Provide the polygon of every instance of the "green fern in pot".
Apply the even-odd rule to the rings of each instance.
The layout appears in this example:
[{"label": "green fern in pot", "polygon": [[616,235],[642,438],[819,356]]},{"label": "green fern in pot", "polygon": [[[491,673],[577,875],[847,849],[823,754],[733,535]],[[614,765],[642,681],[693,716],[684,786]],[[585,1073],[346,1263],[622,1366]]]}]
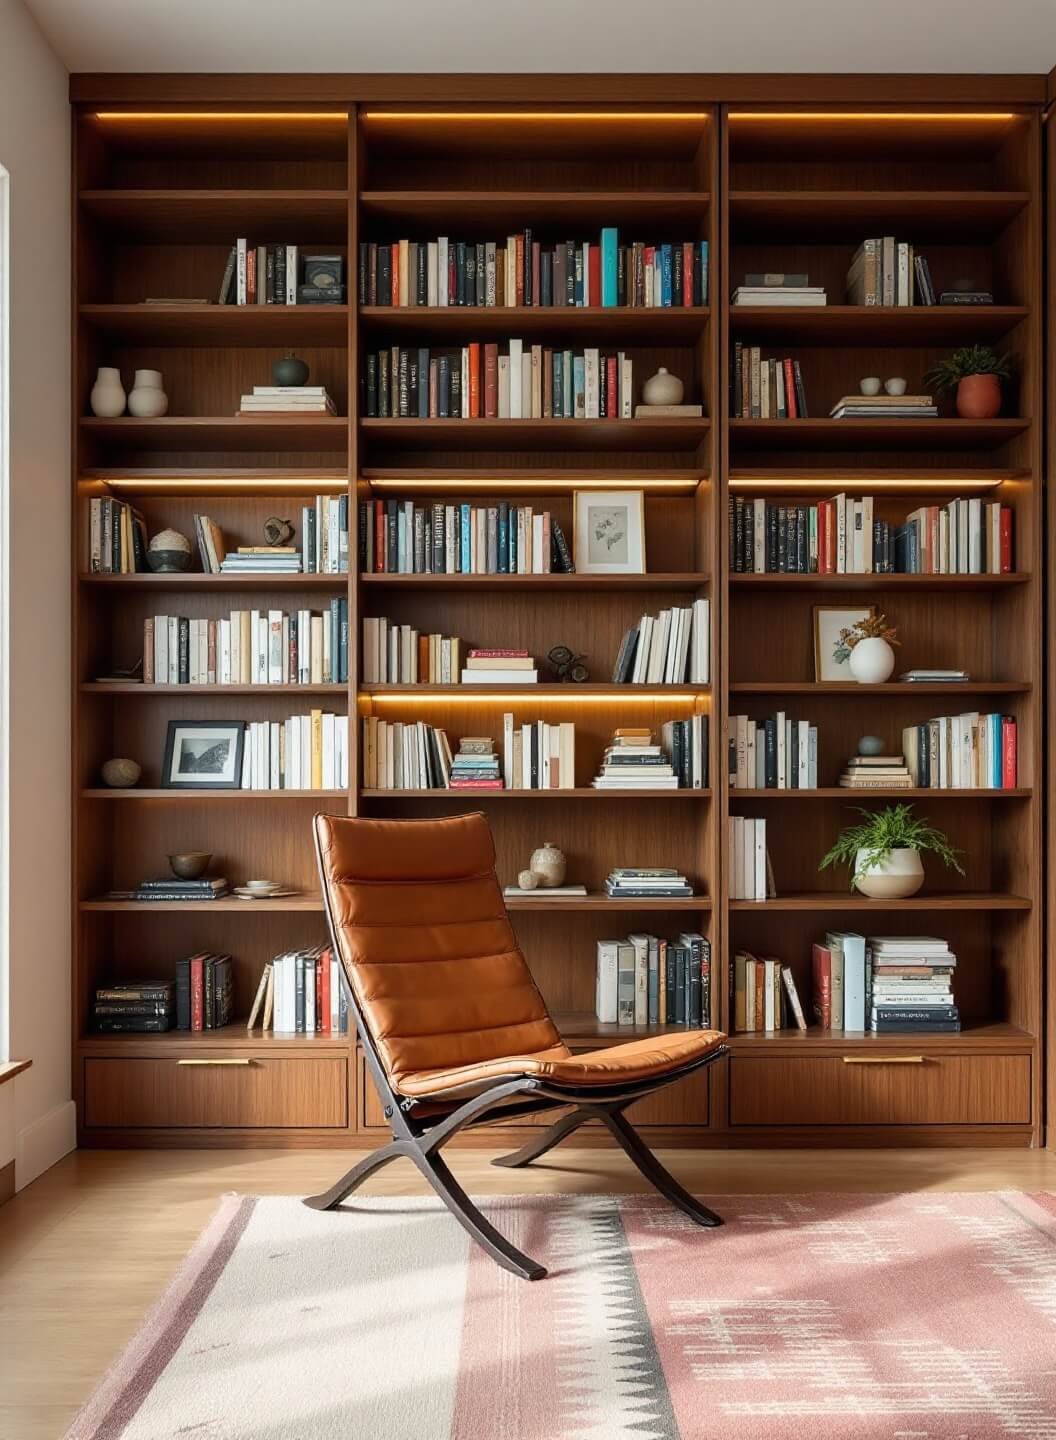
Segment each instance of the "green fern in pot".
[{"label": "green fern in pot", "polygon": [[871,898],[886,899],[906,898],[916,893],[923,883],[924,875],[921,852],[929,852],[938,856],[946,866],[963,875],[964,871],[957,857],[959,853],[944,834],[914,814],[911,804],[895,804],[876,811],[857,808],[865,823],[846,828],[820,863],[819,871],[835,865],[847,865],[851,871],[851,886]]}]

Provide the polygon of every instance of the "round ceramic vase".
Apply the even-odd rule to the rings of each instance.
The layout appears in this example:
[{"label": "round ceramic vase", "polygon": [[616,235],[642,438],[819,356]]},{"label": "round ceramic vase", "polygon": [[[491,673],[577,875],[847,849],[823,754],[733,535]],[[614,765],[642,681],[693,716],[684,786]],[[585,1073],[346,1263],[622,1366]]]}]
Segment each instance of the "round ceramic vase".
[{"label": "round ceramic vase", "polygon": [[885,862],[866,868],[862,861],[864,851],[858,850],[856,857],[854,885],[862,894],[875,899],[898,899],[907,898],[917,893],[923,884],[924,872],[920,854],[916,849],[893,849]]},{"label": "round ceramic vase", "polygon": [[895,659],[893,649],[887,641],[878,637],[861,639],[852,649],[848,661],[848,667],[854,679],[860,684],[876,684],[885,682],[893,671]]},{"label": "round ceramic vase", "polygon": [[678,377],[672,374],[664,367],[660,367],[655,375],[645,381],[642,393],[643,404],[652,405],[677,405],[682,402],[684,391],[683,383]]},{"label": "round ceramic vase", "polygon": [[166,414],[168,407],[168,399],[162,387],[162,376],[160,371],[142,369],[135,372],[134,384],[128,398],[129,413],[138,418],[157,418]]},{"label": "round ceramic vase", "polygon": [[124,414],[126,403],[126,394],[121,382],[120,371],[113,367],[100,367],[91,391],[89,401],[92,414],[100,418],[115,418]]},{"label": "round ceramic vase", "polygon": [[537,876],[540,888],[551,888],[561,886],[564,882],[567,866],[565,854],[552,842],[544,841],[543,845],[534,851],[529,862],[531,871]]},{"label": "round ceramic vase", "polygon": [[959,417],[970,419],[988,419],[997,417],[1001,409],[1002,398],[999,378],[993,374],[975,374],[963,378],[959,381],[956,394],[956,409]]}]

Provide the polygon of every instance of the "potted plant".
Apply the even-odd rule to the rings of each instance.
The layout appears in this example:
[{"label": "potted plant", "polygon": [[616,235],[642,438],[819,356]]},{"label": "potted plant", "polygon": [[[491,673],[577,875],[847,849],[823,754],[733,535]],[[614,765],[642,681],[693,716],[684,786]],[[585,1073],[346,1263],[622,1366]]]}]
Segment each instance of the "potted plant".
[{"label": "potted plant", "polygon": [[895,658],[892,646],[898,645],[897,630],[889,625],[883,612],[872,614],[841,630],[833,650],[833,658],[839,664],[846,664],[857,682],[866,684],[881,683],[887,680],[892,672]]},{"label": "potted plant", "polygon": [[837,863],[851,866],[851,886],[871,898],[884,899],[908,898],[919,890],[925,877],[920,852],[929,851],[939,856],[945,865],[963,875],[964,871],[957,857],[960,852],[953,848],[944,834],[913,814],[913,805],[900,803],[875,811],[858,809],[865,822],[845,829],[819,865],[819,871]]},{"label": "potted plant", "polygon": [[1008,356],[998,356],[989,346],[975,345],[956,350],[950,357],[940,362],[926,374],[925,383],[941,391],[956,390],[956,409],[959,417],[971,419],[989,419],[999,415],[1002,403],[1001,380],[1011,376],[1011,365]]}]

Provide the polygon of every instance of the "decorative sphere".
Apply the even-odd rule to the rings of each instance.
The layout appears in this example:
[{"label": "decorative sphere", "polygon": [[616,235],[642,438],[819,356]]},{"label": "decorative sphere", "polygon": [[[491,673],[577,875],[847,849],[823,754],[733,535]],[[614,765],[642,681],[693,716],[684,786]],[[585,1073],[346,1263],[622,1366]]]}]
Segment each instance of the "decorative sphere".
[{"label": "decorative sphere", "polygon": [[859,739],[857,747],[858,754],[865,757],[877,756],[884,753],[885,743],[882,738],[871,735],[864,735]]},{"label": "decorative sphere", "polygon": [[521,890],[533,890],[537,888],[539,882],[539,878],[534,871],[528,869],[520,872],[518,876],[518,885]]},{"label": "decorative sphere", "polygon": [[645,381],[642,393],[643,403],[650,405],[676,405],[682,402],[684,391],[683,383],[678,377],[670,373],[665,367],[660,366],[656,374]]},{"label": "decorative sphere", "polygon": [[309,377],[309,365],[290,351],[284,357],[274,362],[272,366],[272,376],[275,384],[281,386],[296,387],[305,385]]},{"label": "decorative sphere", "polygon": [[111,788],[130,788],[136,785],[141,775],[141,766],[135,761],[129,758],[114,757],[104,762],[101,768],[101,773],[104,784]]}]

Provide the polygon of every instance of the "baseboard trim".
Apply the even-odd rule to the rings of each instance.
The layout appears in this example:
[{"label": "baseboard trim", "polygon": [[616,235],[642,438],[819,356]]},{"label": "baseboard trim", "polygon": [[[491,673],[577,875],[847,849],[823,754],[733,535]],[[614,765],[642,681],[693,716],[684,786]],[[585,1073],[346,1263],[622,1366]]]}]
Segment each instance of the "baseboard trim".
[{"label": "baseboard trim", "polygon": [[15,1193],[15,1161],[13,1160],[0,1169],[0,1206],[12,1199]]},{"label": "baseboard trim", "polygon": [[70,1100],[58,1105],[18,1133],[15,1141],[16,1190],[22,1190],[76,1147],[76,1105]]}]

